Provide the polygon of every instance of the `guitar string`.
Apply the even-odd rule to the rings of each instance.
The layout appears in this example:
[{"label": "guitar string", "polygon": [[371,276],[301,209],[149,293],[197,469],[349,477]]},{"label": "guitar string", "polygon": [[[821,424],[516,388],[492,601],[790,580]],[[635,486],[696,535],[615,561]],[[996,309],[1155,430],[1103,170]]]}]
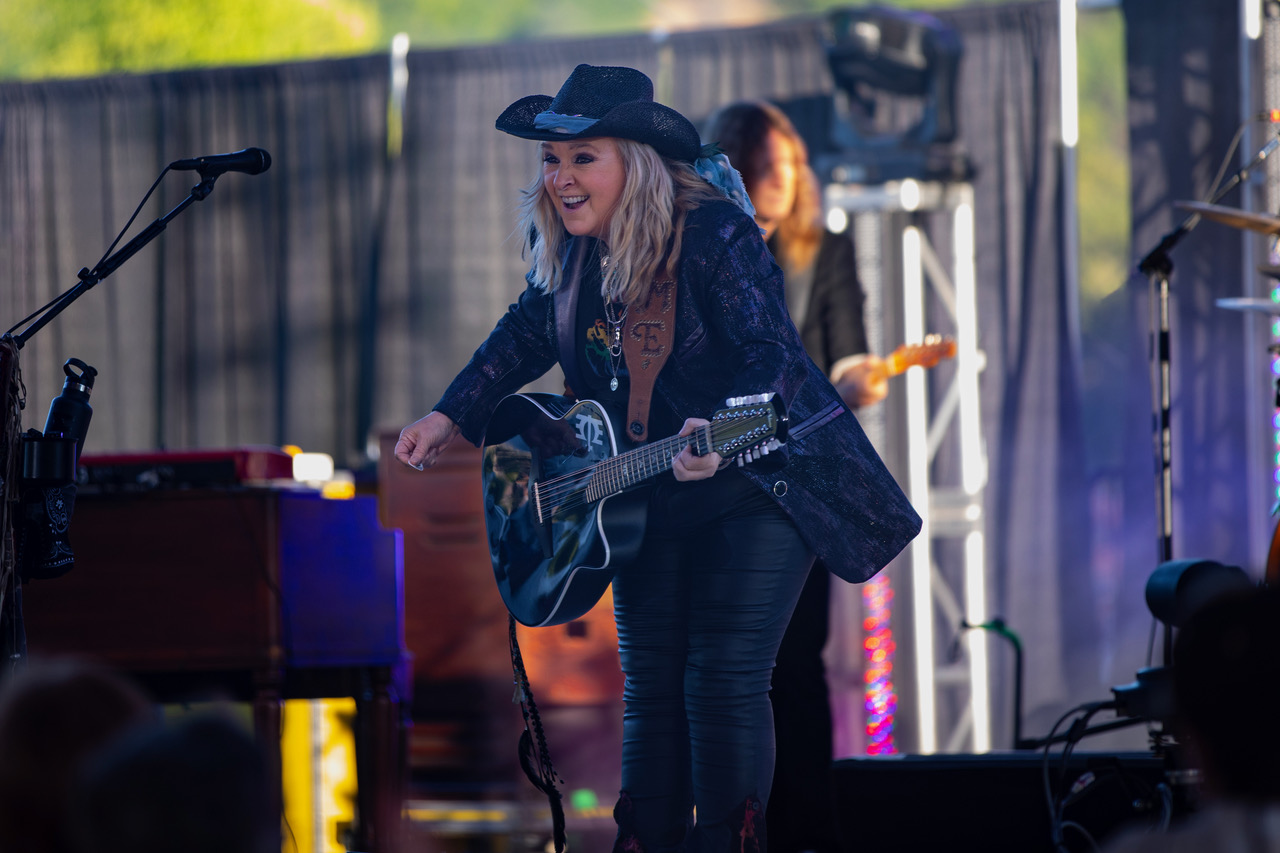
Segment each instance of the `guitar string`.
[{"label": "guitar string", "polygon": [[[727,442],[736,430],[739,438],[743,434],[741,421],[713,422],[699,431],[704,435],[675,436],[602,461],[591,467],[539,483],[539,495],[547,509],[569,509],[594,501],[585,496],[594,484],[610,494],[625,488],[630,475],[626,472],[627,465],[640,468],[644,479],[663,472],[671,466],[673,452],[701,439],[708,439],[712,446]],[[565,496],[580,492],[581,500],[565,501]]]},{"label": "guitar string", "polygon": [[624,463],[620,460],[642,460],[636,463],[646,467],[656,464],[657,468],[653,473],[662,473],[661,461],[664,457],[670,462],[671,450],[688,444],[691,436],[675,436],[629,452],[620,457],[610,457],[588,468],[557,478],[545,481],[538,485],[553,487],[539,492],[546,506],[573,507],[576,503],[556,504],[566,495],[576,492],[583,492],[594,483],[617,478]]},{"label": "guitar string", "polygon": [[[727,421],[712,422],[705,428],[699,428],[702,435],[674,436],[644,447],[602,460],[589,468],[541,481],[539,485],[545,487],[575,487],[585,480],[600,479],[621,474],[626,465],[633,461],[646,468],[655,467],[658,474],[669,463],[672,450],[680,449],[698,439],[708,439],[712,445],[728,441],[736,432],[739,439],[744,433],[742,419]],[[549,488],[542,495],[556,495],[554,491]]]},{"label": "guitar string", "polygon": [[658,442],[628,451],[622,454],[604,459],[588,468],[540,481],[542,485],[550,485],[577,478],[593,476],[601,467],[635,457],[651,454],[664,445],[676,446],[682,443],[687,444],[690,436],[672,436]]},{"label": "guitar string", "polygon": [[[647,475],[662,472],[676,449],[690,443],[690,436],[676,436],[634,451],[635,456],[628,454],[624,463],[619,456],[604,460],[583,473],[589,474],[583,483],[585,488],[566,490],[562,488],[550,491],[544,496],[544,504],[554,508],[559,500],[564,501],[559,507],[571,508],[590,501],[589,494],[593,491],[617,491],[608,487],[621,484],[626,476],[622,469],[627,465],[642,469]],[[565,496],[573,492],[578,492],[578,500],[565,500]]]},{"label": "guitar string", "polygon": [[[589,468],[574,472],[560,477],[542,481],[541,485],[568,485],[568,480],[599,479],[623,474],[623,469],[633,461],[636,467],[647,469],[655,467],[660,471],[665,463],[669,463],[672,452],[683,447],[700,438],[710,438],[713,443],[720,437],[713,426],[712,434],[708,436],[673,436],[620,455],[602,460]],[[544,494],[554,494],[549,491]]]}]

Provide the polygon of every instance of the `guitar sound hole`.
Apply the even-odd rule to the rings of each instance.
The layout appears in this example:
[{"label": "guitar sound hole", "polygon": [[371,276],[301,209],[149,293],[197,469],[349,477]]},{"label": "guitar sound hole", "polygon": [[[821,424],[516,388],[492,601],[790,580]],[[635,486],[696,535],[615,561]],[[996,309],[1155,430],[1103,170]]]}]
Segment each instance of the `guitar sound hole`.
[{"label": "guitar sound hole", "polygon": [[566,623],[566,630],[567,636],[575,638],[586,638],[588,626],[586,622],[582,620],[575,620]]}]

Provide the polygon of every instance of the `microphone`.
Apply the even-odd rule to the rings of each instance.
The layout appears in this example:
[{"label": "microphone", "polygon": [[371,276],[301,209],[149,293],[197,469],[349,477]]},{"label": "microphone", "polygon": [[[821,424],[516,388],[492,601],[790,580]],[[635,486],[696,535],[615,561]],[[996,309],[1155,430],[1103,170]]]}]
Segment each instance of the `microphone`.
[{"label": "microphone", "polygon": [[225,154],[178,160],[168,165],[171,170],[187,171],[196,170],[205,178],[217,176],[229,171],[240,172],[252,175],[266,171],[271,166],[271,158],[268,152],[259,148],[247,148],[242,150]]}]

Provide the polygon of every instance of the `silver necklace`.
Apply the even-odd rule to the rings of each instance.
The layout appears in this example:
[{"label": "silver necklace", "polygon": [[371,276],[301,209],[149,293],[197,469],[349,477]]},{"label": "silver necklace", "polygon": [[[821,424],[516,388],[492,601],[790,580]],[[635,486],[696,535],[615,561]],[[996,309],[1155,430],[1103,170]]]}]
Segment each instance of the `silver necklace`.
[{"label": "silver necklace", "polygon": [[[612,296],[604,296],[604,309],[608,328],[607,332],[609,341],[610,367],[612,376],[610,384],[611,391],[616,391],[619,385],[618,372],[622,354],[621,338],[622,334],[622,327],[627,315],[628,306],[624,303],[620,313],[615,316],[614,309],[614,300]],[[607,254],[603,254],[600,259],[602,283],[605,280],[611,257]]]},{"label": "silver necklace", "polygon": [[615,317],[612,299],[606,298],[604,302],[604,308],[608,329],[611,376],[610,389],[615,392],[619,386],[618,375],[619,365],[622,354],[622,327],[627,315],[628,306],[624,304],[619,314]]}]

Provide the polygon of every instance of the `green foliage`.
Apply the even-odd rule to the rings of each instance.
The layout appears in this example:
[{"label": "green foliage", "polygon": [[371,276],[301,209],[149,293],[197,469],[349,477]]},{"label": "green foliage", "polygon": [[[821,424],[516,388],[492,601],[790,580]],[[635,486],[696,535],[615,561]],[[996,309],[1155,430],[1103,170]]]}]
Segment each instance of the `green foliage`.
[{"label": "green foliage", "polygon": [[3,0],[0,4],[0,79],[81,76],[123,71],[149,71],[214,65],[255,64],[383,50],[395,33],[407,32],[414,47],[438,47],[536,37],[569,37],[645,30],[649,13],[647,0],[615,0],[605,3],[582,0]]},{"label": "green foliage", "polygon": [[1080,137],[1078,148],[1078,187],[1080,214],[1082,301],[1086,312],[1125,282],[1130,264],[1130,204],[1124,38],[1124,22],[1119,8],[1083,12],[1079,17],[1078,36],[1079,43]]},{"label": "green foliage", "polygon": [[21,78],[83,76],[119,71],[149,71],[198,66],[268,62],[366,52],[381,45],[378,11],[369,0],[5,0],[0,5],[0,77]]},{"label": "green foliage", "polygon": [[489,43],[536,37],[559,38],[642,31],[647,28],[650,4],[644,0],[611,0],[605,3],[589,0],[427,0],[371,0],[379,10],[381,19],[386,23],[382,34],[384,43],[399,31],[408,34],[412,44],[421,47],[440,47],[466,44]]},{"label": "green foliage", "polygon": [[976,5],[985,5],[1011,2],[1015,0],[775,0],[775,5],[789,14],[817,13],[840,7],[855,7],[877,5],[909,9],[927,10],[946,9]]},{"label": "green foliage", "polygon": [[[642,31],[654,25],[655,4],[649,0],[302,0],[4,0],[0,5],[0,79],[81,76],[123,71],[149,71],[213,65],[263,63],[382,50],[396,32],[406,32],[415,47],[440,47],[538,37],[556,38]],[[838,0],[771,0],[772,17],[818,12],[836,6],[861,4]],[[896,5],[918,8],[951,7],[975,0],[897,0]]]}]

